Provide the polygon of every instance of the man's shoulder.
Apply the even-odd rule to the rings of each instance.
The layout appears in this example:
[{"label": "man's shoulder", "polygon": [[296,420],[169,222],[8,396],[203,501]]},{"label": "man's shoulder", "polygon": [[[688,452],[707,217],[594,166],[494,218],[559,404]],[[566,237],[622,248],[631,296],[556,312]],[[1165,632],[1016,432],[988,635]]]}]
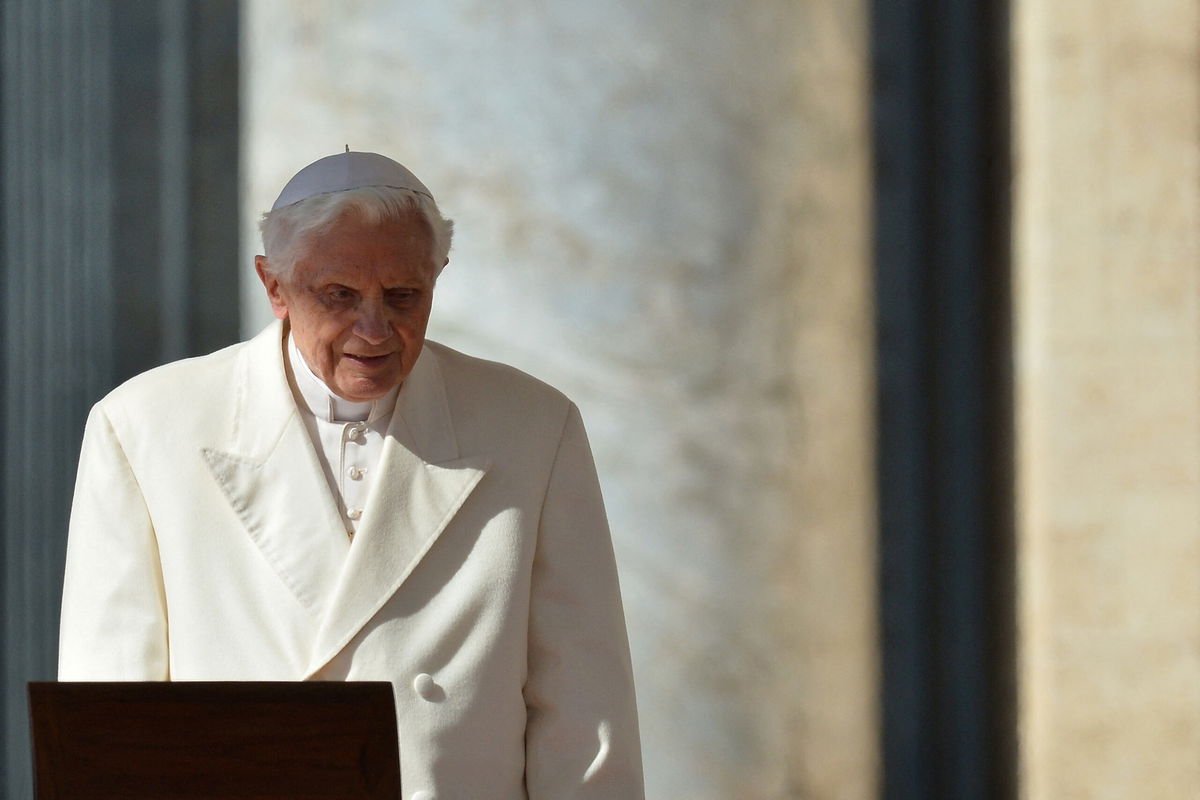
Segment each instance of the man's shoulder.
[{"label": "man's shoulder", "polygon": [[252,339],[232,344],[211,353],[182,359],[160,365],[130,378],[109,392],[97,405],[104,406],[120,405],[148,412],[161,405],[166,411],[209,403],[214,395],[228,393],[236,379],[236,373],[246,354],[257,348],[261,350],[263,333]]},{"label": "man's shoulder", "polygon": [[513,366],[468,355],[440,344],[427,341],[426,345],[434,356],[445,392],[445,401],[460,441],[464,445],[484,447],[490,442],[527,440],[531,442],[557,441],[572,413],[573,403],[563,392]]},{"label": "man's shoulder", "polygon": [[435,341],[427,340],[425,345],[435,357],[448,395],[478,396],[483,401],[494,403],[507,400],[519,405],[533,401],[538,405],[550,404],[565,407],[571,402],[561,391],[547,383],[511,365],[470,355]]},{"label": "man's shoulder", "polygon": [[239,353],[247,346],[248,342],[240,342],[209,354],[181,359],[154,367],[127,380],[112,390],[104,400],[130,400],[147,394],[157,396],[166,391],[177,394],[183,390],[197,386],[210,387],[219,374],[228,373],[236,362]]}]

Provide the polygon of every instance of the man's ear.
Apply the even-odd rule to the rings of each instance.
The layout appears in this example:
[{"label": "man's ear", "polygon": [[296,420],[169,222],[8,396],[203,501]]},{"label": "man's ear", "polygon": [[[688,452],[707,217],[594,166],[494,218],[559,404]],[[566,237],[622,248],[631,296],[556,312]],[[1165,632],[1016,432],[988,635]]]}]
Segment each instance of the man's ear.
[{"label": "man's ear", "polygon": [[258,275],[263,284],[274,315],[279,319],[286,319],[288,315],[287,303],[281,290],[281,284],[279,280],[270,268],[268,260],[265,255],[255,255],[255,268]]}]

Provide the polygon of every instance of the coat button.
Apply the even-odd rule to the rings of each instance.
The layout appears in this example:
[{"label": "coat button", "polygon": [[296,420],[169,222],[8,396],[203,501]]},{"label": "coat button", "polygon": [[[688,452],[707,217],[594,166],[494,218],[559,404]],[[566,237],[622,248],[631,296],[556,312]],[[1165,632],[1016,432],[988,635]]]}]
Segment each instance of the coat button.
[{"label": "coat button", "polygon": [[437,691],[437,686],[432,677],[426,673],[420,673],[414,678],[412,686],[415,692],[424,699],[429,700],[433,699]]}]

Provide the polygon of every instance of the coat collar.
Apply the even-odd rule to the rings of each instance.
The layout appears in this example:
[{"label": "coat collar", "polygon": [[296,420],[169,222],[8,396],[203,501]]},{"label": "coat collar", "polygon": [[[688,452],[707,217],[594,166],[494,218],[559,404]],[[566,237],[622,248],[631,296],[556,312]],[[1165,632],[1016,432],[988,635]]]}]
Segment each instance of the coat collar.
[{"label": "coat collar", "polygon": [[431,347],[425,347],[400,391],[384,445],[380,467],[364,510],[363,524],[358,529],[315,643],[309,677],[334,658],[398,590],[420,563],[486,473],[490,463],[486,457],[460,457],[439,362]]},{"label": "coat collar", "polygon": [[316,629],[310,674],[318,670],[338,653],[403,584],[452,519],[488,469],[486,458],[460,458],[437,355],[426,346],[400,391],[385,442],[380,467],[364,511],[364,519],[351,545],[288,384],[283,363],[284,326],[277,321],[248,343],[239,362],[228,438],[202,451],[208,466],[252,540],[277,574],[314,618]]},{"label": "coat collar", "polygon": [[301,420],[286,377],[283,362],[283,325],[277,321],[241,349],[236,366],[227,438],[201,450],[208,467],[257,548],[305,608],[318,620],[323,613],[329,589],[335,583],[349,547],[344,528],[313,446]]}]

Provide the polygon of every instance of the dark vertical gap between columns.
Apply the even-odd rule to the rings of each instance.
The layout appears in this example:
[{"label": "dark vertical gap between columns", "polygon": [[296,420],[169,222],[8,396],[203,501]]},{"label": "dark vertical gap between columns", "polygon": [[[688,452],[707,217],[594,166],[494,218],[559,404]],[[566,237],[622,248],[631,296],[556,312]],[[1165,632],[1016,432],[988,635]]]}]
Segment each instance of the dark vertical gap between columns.
[{"label": "dark vertical gap between columns", "polygon": [[929,472],[920,466],[929,461],[929,398],[920,388],[930,382],[928,353],[931,330],[920,323],[929,316],[927,278],[921,258],[928,253],[931,234],[926,209],[929,176],[923,167],[928,145],[923,59],[927,55],[910,44],[921,40],[926,26],[925,9],[917,2],[878,2],[872,5],[871,48],[873,56],[874,226],[879,447],[877,464],[880,513],[880,614],[884,668],[882,737],[884,797],[931,797],[935,741],[928,734],[933,706],[925,676],[931,671],[930,564]]},{"label": "dark vertical gap between columns", "polygon": [[191,121],[188,92],[192,76],[190,50],[189,2],[185,0],[160,0],[158,94],[159,115],[157,132],[158,152],[158,187],[160,276],[157,310],[161,332],[160,357],[163,361],[176,360],[186,355],[191,324],[189,284],[190,251],[188,210],[191,173],[189,168]]},{"label": "dark vertical gap between columns", "polygon": [[875,0],[871,7],[872,104],[875,175],[874,247],[876,268],[878,453],[884,793],[889,800],[933,797],[1004,798],[1015,797],[1015,748],[1013,619],[1011,365],[1009,278],[1007,3],[984,0]]},{"label": "dark vertical gap between columns", "polygon": [[987,226],[984,236],[988,299],[985,347],[991,369],[985,379],[984,391],[991,401],[987,409],[987,449],[993,478],[987,485],[986,505],[991,514],[985,558],[993,565],[987,600],[993,622],[988,643],[990,654],[989,691],[993,757],[987,773],[995,798],[1018,797],[1018,748],[1016,506],[1014,364],[1012,216],[1013,138],[1011,78],[1011,4],[1005,0],[993,0],[985,3],[981,24],[988,33],[982,55],[984,62],[983,108]]},{"label": "dark vertical gap between columns", "polygon": [[190,79],[186,99],[190,114],[187,200],[188,210],[186,234],[190,260],[184,290],[192,297],[204,297],[204,302],[189,304],[188,344],[193,352],[211,352],[236,340],[240,327],[239,278],[251,265],[240,264],[239,187],[239,93],[228,89],[239,85],[239,0],[208,0],[203,3],[189,3]]},{"label": "dark vertical gap between columns", "polygon": [[[9,79],[12,69],[10,62],[13,53],[18,52],[18,45],[10,35],[12,28],[7,19],[11,9],[6,5],[0,5],[0,164],[11,162],[10,147],[13,138],[7,134],[10,99]],[[7,186],[0,185],[0,286],[7,286],[10,280],[8,227]],[[8,546],[8,499],[6,491],[0,491],[0,576],[9,559]],[[8,593],[0,590],[0,642],[8,642]],[[8,351],[0,348],[0,398],[8,398]],[[0,775],[9,774],[9,748],[6,740],[0,748]],[[9,719],[11,701],[6,691],[0,691],[0,720]],[[10,479],[7,458],[0,458],[0,487],[8,487]],[[8,435],[6,415],[0,414],[0,453],[5,449]],[[6,649],[0,649],[0,676],[7,674],[9,665]],[[4,786],[0,783],[0,797],[4,797]]]},{"label": "dark vertical gap between columns", "polygon": [[171,266],[163,264],[161,188],[164,182],[161,170],[162,89],[162,50],[167,44],[162,37],[162,3],[151,2],[142,4],[116,4],[109,32],[113,53],[126,55],[113,58],[111,79],[113,132],[109,157],[120,174],[114,186],[111,231],[114,268],[111,276],[117,324],[113,329],[116,376],[128,377],[161,360],[161,343],[167,340],[159,311],[163,274]]}]

